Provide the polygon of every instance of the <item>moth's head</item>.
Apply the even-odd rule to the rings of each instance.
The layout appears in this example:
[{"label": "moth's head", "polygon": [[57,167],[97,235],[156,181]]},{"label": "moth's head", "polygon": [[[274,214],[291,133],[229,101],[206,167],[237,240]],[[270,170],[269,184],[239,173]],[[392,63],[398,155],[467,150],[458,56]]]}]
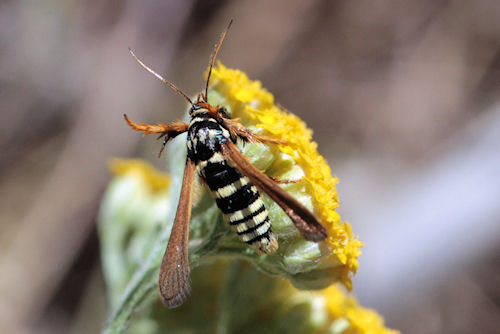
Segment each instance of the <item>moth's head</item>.
[{"label": "moth's head", "polygon": [[230,116],[226,108],[212,105],[206,102],[202,101],[197,101],[199,102],[194,103],[190,109],[189,114],[192,118],[198,114],[205,113],[207,113],[213,117],[218,119],[221,118],[230,118]]}]

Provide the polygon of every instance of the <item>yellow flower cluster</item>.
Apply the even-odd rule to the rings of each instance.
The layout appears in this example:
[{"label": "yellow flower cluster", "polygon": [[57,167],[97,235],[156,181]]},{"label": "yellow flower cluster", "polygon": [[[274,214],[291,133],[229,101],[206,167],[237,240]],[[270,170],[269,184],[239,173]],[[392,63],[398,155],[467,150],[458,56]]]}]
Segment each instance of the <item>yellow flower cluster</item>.
[{"label": "yellow flower cluster", "polygon": [[262,129],[265,133],[283,141],[288,145],[280,145],[279,150],[291,157],[304,171],[307,192],[313,196],[315,210],[328,231],[328,242],[331,246],[333,254],[337,257],[337,261],[344,265],[345,270],[342,274],[342,282],[350,291],[352,284],[349,273],[355,273],[358,267],[357,258],[362,254],[360,249],[364,244],[353,235],[350,223],[340,221],[340,216],[335,210],[338,206],[338,199],[335,186],[338,180],[331,175],[331,171],[326,161],[317,151],[317,144],[312,141],[312,132],[300,118],[284,110],[275,104],[273,95],[263,88],[259,81],[252,81],[241,71],[229,69],[219,63],[214,69],[212,79],[216,90],[226,98],[229,106],[233,112],[233,117],[238,117],[242,119],[243,124],[248,123]]},{"label": "yellow flower cluster", "polygon": [[336,319],[332,325],[335,326],[335,322],[339,323],[343,320],[349,324],[348,328],[344,331],[341,332],[344,334],[359,334],[363,333],[378,334],[397,334],[399,331],[386,328],[384,325],[384,319],[381,317],[373,310],[360,306],[354,297],[344,293],[338,286],[333,285],[322,291],[321,294],[326,298],[326,306],[330,319]]},{"label": "yellow flower cluster", "polygon": [[159,171],[145,161],[138,159],[121,159],[115,158],[110,160],[110,168],[113,174],[118,176],[131,175],[135,176],[140,179],[144,180],[145,184],[149,186],[152,192],[167,190],[170,184],[170,177],[166,174]]},{"label": "yellow flower cluster", "polygon": [[[292,286],[289,281],[279,279],[273,291],[277,298],[283,299],[287,305],[293,305],[293,300],[297,303],[306,301],[315,307],[310,320],[317,326],[314,333],[370,334],[396,334],[400,332],[385,327],[383,318],[373,310],[361,306],[354,297],[346,293],[337,285],[333,285],[323,290],[314,292],[299,290]],[[140,179],[143,186],[149,192],[155,193],[167,190],[171,182],[169,174],[160,172],[143,160],[137,159],[115,159],[110,160],[110,168],[115,176],[130,179]],[[224,271],[220,261],[215,269],[216,274],[210,273],[209,277],[215,277]],[[318,314],[325,314],[324,318],[318,323]],[[252,276],[252,282],[263,283]],[[117,264],[116,258],[113,258],[113,266]],[[119,232],[115,231],[111,234],[115,237]],[[261,279],[277,279],[265,276]],[[124,226],[123,221],[115,226]],[[197,303],[201,303],[199,294]],[[274,294],[267,294],[266,299]],[[121,251],[120,255],[129,253]],[[125,287],[120,285],[119,291]],[[139,225],[144,227],[144,221]],[[329,225],[329,231],[333,230]],[[315,303],[319,299],[321,303]],[[281,313],[277,319],[281,319]],[[203,279],[205,285],[207,280]]]}]

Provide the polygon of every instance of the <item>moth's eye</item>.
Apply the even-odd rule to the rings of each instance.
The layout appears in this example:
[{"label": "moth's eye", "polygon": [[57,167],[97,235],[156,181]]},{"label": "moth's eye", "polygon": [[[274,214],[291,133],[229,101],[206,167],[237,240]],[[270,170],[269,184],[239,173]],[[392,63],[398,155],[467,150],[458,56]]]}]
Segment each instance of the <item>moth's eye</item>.
[{"label": "moth's eye", "polygon": [[226,108],[219,108],[218,112],[225,118],[230,118],[230,116],[227,111]]},{"label": "moth's eye", "polygon": [[190,112],[190,114],[197,110],[201,108],[199,105],[195,104],[194,103],[191,107],[189,114]]}]

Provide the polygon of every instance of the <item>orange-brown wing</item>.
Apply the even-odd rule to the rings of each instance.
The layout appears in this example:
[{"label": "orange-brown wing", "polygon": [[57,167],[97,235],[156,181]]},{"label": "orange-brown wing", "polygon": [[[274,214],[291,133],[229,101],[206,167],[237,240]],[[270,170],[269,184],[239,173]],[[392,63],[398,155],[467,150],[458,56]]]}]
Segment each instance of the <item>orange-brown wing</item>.
[{"label": "orange-brown wing", "polygon": [[191,160],[187,159],[184,174],[179,202],[168,245],[161,264],[159,279],[159,291],[163,304],[170,308],[174,308],[180,306],[191,292],[190,285],[190,272],[188,256],[189,224],[191,213],[193,190],[193,184],[195,172],[195,165]]},{"label": "orange-brown wing", "polygon": [[316,218],[312,213],[288,193],[280,187],[268,176],[254,166],[246,159],[232,142],[228,142],[223,145],[223,154],[236,164],[242,173],[246,176],[259,188],[275,201],[285,212],[290,218],[298,229],[307,240],[318,242],[323,240],[327,237],[327,232],[325,228]]}]

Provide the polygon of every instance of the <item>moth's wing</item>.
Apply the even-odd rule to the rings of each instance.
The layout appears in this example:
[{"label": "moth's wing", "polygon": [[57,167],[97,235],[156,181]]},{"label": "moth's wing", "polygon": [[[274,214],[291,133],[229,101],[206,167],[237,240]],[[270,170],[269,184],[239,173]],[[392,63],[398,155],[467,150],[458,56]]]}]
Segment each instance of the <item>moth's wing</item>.
[{"label": "moth's wing", "polygon": [[234,143],[228,142],[222,146],[224,155],[230,159],[239,168],[243,175],[247,176],[253,183],[270,197],[279,205],[290,218],[301,233],[307,240],[319,242],[323,240],[327,237],[327,232],[325,228],[310,211],[306,208],[268,176],[251,164],[241,153]]},{"label": "moth's wing", "polygon": [[170,308],[174,308],[180,306],[191,292],[190,283],[190,272],[188,256],[189,224],[191,214],[193,191],[193,185],[196,168],[195,164],[188,158],[186,163],[179,202],[168,245],[161,264],[159,279],[159,290],[161,299],[164,305]]}]

